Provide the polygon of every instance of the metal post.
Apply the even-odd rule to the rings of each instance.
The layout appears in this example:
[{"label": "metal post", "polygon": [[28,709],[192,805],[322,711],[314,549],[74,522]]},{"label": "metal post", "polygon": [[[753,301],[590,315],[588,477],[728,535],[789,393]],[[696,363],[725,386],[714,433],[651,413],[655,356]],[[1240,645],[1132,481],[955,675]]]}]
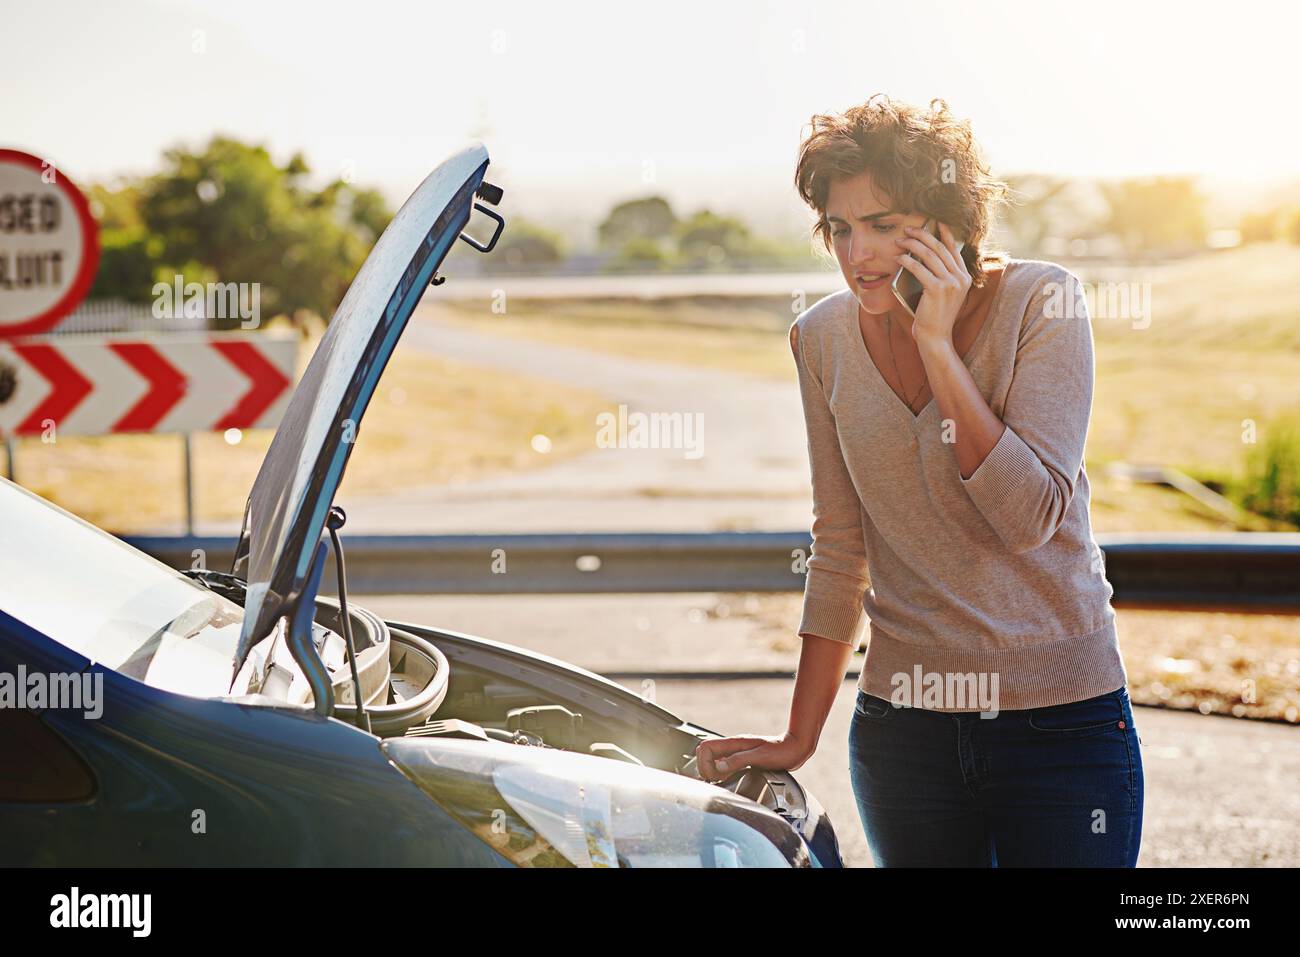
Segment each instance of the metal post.
[{"label": "metal post", "polygon": [[184,471],[186,526],[186,535],[192,537],[194,533],[194,518],[195,506],[193,478],[192,445],[192,434],[187,432],[183,434],[184,444]]}]

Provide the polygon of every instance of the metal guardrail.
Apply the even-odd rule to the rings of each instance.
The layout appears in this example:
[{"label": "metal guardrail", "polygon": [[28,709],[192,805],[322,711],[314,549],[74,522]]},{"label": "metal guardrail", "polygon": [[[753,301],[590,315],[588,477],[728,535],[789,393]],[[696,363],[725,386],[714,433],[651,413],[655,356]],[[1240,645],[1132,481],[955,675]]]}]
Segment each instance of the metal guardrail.
[{"label": "metal guardrail", "polygon": [[1115,591],[1112,603],[1118,607],[1270,612],[1300,615],[1300,533],[1233,532],[1212,534],[1196,533],[1109,534],[1096,536],[1105,556],[1106,575]]},{"label": "metal guardrail", "polygon": [[1145,466],[1122,462],[1110,462],[1105,470],[1109,477],[1135,482],[1158,485],[1175,489],[1191,497],[1208,510],[1216,513],[1231,522],[1243,522],[1251,517],[1250,513],[1224,496],[1179,470],[1164,466]]},{"label": "metal guardrail", "polygon": [[[746,591],[803,591],[804,575],[799,571],[812,543],[807,532],[719,532],[690,533],[344,536],[349,591],[358,594],[479,594]],[[1300,533],[1245,533],[1185,534],[1167,533],[1098,535],[1115,606],[1176,609],[1300,613]],[[233,552],[233,538],[181,537],[126,537],[125,541],[175,568],[229,569]],[[323,588],[334,590],[332,561]]]}]

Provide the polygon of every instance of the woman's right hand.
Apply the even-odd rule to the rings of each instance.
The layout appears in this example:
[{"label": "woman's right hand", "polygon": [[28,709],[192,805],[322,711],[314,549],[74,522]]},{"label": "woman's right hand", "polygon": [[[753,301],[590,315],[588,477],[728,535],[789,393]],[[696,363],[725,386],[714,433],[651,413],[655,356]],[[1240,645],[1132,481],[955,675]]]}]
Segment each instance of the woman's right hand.
[{"label": "woman's right hand", "polygon": [[794,771],[798,769],[812,756],[814,749],[805,742],[796,740],[788,732],[779,736],[745,735],[709,738],[700,742],[696,749],[697,765],[701,779],[711,783],[717,783],[748,767],[770,770]]}]

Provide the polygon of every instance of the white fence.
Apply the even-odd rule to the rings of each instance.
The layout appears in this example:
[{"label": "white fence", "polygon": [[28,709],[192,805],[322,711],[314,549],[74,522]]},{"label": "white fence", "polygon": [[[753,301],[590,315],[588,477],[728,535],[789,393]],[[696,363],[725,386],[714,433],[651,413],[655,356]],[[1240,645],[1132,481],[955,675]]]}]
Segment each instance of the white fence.
[{"label": "white fence", "polygon": [[183,332],[206,331],[209,327],[208,319],[204,316],[190,317],[158,318],[153,315],[152,306],[148,304],[130,303],[118,300],[98,300],[84,302],[55,326],[49,333],[56,335],[66,334],[118,332],[135,333]]}]

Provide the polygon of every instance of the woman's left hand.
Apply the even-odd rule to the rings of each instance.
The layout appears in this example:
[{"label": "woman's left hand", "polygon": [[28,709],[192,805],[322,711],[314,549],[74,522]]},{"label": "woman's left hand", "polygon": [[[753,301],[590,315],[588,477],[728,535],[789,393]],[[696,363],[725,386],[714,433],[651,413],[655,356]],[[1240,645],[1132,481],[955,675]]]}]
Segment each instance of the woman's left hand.
[{"label": "woman's left hand", "polygon": [[806,744],[796,739],[788,733],[777,735],[740,735],[705,738],[696,747],[697,768],[701,779],[713,783],[717,783],[746,768],[792,771],[797,770],[811,757],[811,751]]},{"label": "woman's left hand", "polygon": [[940,239],[933,236],[928,229],[921,227],[906,227],[908,238],[897,240],[906,251],[899,254],[898,261],[919,280],[924,290],[911,330],[914,340],[919,344],[945,342],[952,343],[953,328],[972,283],[972,279],[956,247],[954,236],[946,224],[939,223]]}]

